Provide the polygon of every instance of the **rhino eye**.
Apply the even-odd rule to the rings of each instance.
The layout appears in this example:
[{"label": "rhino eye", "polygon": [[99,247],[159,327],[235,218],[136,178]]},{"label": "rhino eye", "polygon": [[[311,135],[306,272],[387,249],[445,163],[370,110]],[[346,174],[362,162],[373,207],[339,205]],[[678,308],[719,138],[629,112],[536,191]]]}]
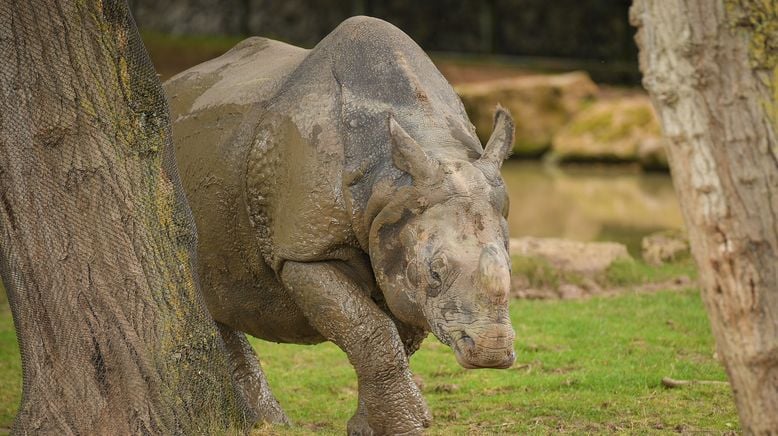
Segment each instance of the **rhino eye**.
[{"label": "rhino eye", "polygon": [[440,286],[442,282],[440,276],[435,270],[431,270],[430,275],[431,276],[430,285],[431,287],[436,288]]},{"label": "rhino eye", "polygon": [[416,264],[417,262],[415,260],[408,263],[406,270],[406,278],[410,286],[414,287],[418,285],[418,269]]},{"label": "rhino eye", "polygon": [[440,293],[443,283],[443,279],[446,275],[447,264],[444,257],[436,257],[429,263],[429,271],[428,284],[430,288],[429,296],[435,296]]}]

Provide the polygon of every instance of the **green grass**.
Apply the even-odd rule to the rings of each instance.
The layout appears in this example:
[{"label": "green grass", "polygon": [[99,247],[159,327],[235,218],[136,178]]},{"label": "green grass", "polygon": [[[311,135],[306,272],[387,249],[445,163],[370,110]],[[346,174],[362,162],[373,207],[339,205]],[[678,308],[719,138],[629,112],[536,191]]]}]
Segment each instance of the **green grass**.
[{"label": "green grass", "polygon": [[21,374],[22,370],[17,341],[13,322],[3,286],[0,283],[0,434],[4,433],[3,429],[11,427],[21,396],[22,383]]},{"label": "green grass", "polygon": [[630,286],[651,283],[662,282],[683,276],[693,280],[697,278],[697,270],[693,261],[689,256],[678,261],[670,263],[666,263],[655,267],[647,264],[641,260],[616,260],[606,271],[603,279],[605,283],[611,286]]},{"label": "green grass", "polygon": [[[577,433],[656,433],[672,431],[726,432],[739,430],[731,393],[726,385],[697,385],[669,390],[659,384],[664,375],[678,379],[726,380],[723,369],[713,357],[714,346],[702,303],[695,290],[569,301],[512,301],[511,314],[517,334],[518,361],[512,370],[465,370],[458,366],[450,349],[430,338],[412,360],[412,368],[423,382],[423,392],[435,417],[430,434],[511,434],[572,432]],[[253,340],[275,393],[296,426],[289,428],[262,429],[285,434],[308,434],[315,431],[327,434],[341,434],[356,405],[356,378],[344,354],[330,343],[314,346],[279,345]],[[9,427],[19,400],[21,367],[9,310],[6,305],[0,306],[0,429]]]}]

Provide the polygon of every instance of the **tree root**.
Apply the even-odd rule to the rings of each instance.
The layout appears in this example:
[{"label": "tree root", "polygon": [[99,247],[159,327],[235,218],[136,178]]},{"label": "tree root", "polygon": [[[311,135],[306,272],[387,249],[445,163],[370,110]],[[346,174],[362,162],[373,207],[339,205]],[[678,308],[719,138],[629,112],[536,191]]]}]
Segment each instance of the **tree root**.
[{"label": "tree root", "polygon": [[705,384],[710,385],[729,385],[729,383],[724,381],[698,380],[679,380],[673,379],[669,377],[663,377],[661,381],[662,385],[668,388],[678,388],[687,385]]}]

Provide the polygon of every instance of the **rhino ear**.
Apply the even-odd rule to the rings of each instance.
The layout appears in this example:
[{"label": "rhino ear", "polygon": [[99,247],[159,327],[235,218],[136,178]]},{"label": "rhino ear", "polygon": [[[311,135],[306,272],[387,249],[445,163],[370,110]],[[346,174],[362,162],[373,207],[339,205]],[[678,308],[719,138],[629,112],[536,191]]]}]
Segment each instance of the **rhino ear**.
[{"label": "rhino ear", "polygon": [[482,155],[478,161],[494,165],[497,169],[502,165],[502,161],[507,158],[512,148],[514,136],[514,123],[511,115],[504,107],[498,105],[495,111],[493,132],[485,147]]},{"label": "rhino ear", "polygon": [[401,170],[411,175],[415,181],[426,180],[432,177],[435,171],[436,163],[430,158],[427,155],[419,144],[395,121],[394,117],[389,115],[389,131],[392,142],[392,157],[394,165]]}]

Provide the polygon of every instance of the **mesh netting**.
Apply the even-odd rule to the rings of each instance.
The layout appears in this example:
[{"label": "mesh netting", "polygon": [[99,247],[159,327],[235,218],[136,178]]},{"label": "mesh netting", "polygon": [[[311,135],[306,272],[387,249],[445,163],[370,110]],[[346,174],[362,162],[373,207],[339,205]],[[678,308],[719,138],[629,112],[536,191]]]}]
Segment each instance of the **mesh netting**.
[{"label": "mesh netting", "polygon": [[162,89],[124,0],[5,0],[0,5],[0,265],[15,323],[23,361],[23,400],[13,429],[17,433],[94,434],[200,434],[243,428],[251,420],[247,407],[233,384],[223,342],[203,304],[195,276],[195,226],[182,191],[173,156],[168,111]]}]

